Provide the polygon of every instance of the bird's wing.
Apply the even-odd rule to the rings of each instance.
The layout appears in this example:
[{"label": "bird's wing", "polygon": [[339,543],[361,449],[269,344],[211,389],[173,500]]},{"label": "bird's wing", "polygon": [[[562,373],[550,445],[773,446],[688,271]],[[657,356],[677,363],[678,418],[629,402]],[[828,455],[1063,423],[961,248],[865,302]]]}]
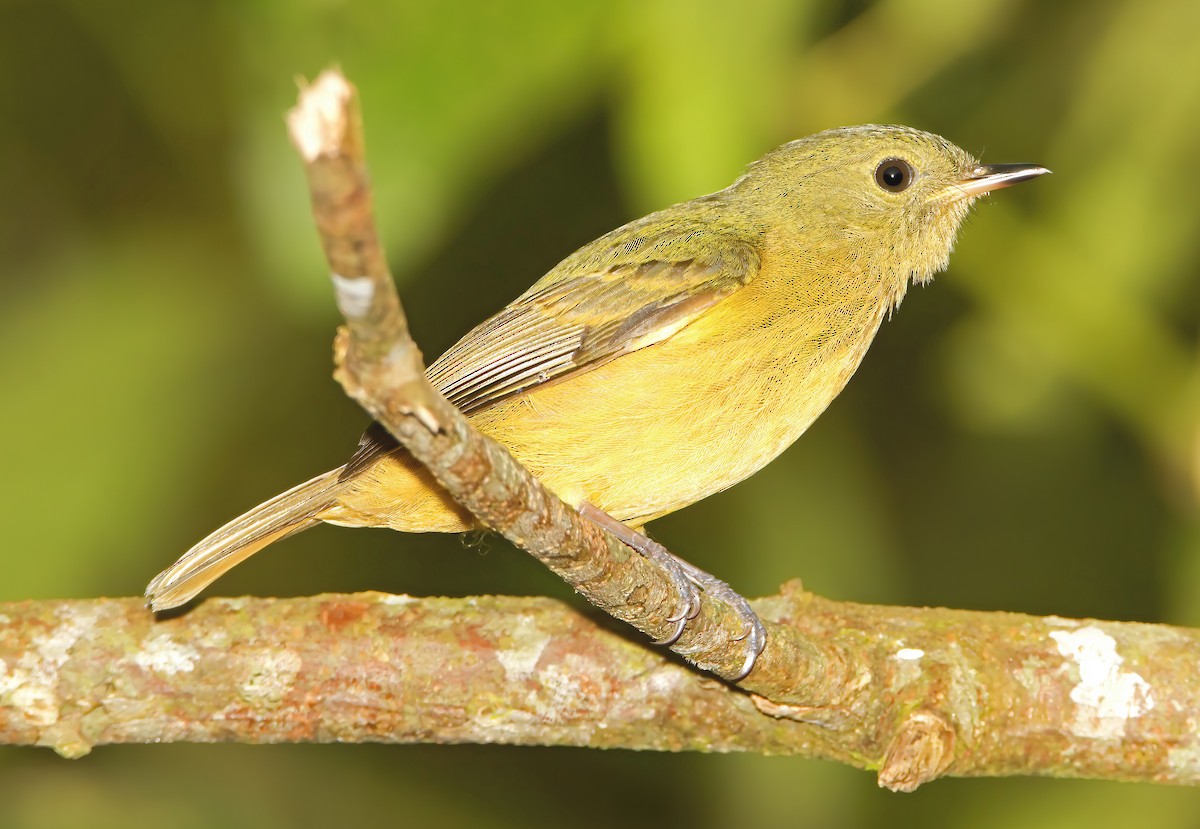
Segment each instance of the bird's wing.
[{"label": "bird's wing", "polygon": [[704,253],[619,263],[565,275],[553,272],[514,302],[467,334],[428,369],[429,380],[453,403],[468,413],[530,388],[593,367],[611,359],[664,340],[750,280],[758,269],[758,255],[749,244],[731,241],[714,251],[706,247]]},{"label": "bird's wing", "polygon": [[[651,216],[610,233],[576,252],[504,309],[472,330],[428,368],[428,379],[456,406],[468,413],[520,392],[595,367],[616,357],[662,341],[755,277],[759,264],[758,250],[745,236],[709,222],[655,222]],[[396,445],[381,427],[371,426],[342,477],[354,475]]]}]

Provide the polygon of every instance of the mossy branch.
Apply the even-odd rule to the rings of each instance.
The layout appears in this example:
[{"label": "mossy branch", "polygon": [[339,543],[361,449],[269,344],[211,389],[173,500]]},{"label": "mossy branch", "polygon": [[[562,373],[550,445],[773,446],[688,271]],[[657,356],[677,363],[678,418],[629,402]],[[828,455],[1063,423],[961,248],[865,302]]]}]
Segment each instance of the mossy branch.
[{"label": "mossy branch", "polygon": [[373,593],[285,599],[209,599],[188,613],[156,621],[138,598],[0,603],[0,743],[49,746],[67,756],[80,756],[97,744],[158,742],[470,742],[666,750],[739,751],[827,758],[879,771],[881,785],[906,790],[938,775],[985,776],[1030,774],[1192,784],[1200,783],[1200,632],[1145,624],[1044,619],[1016,614],[872,606],[823,600],[792,584],[781,595],[755,603],[765,618],[843,653],[845,682],[830,705],[801,707],[776,704],[706,676],[556,600],[501,597],[419,599]]}]

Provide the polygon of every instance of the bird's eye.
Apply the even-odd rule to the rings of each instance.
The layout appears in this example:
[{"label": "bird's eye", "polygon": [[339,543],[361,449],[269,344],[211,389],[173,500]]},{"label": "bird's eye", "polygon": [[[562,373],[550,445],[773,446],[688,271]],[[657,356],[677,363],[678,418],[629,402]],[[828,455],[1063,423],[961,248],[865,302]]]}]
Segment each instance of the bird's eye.
[{"label": "bird's eye", "polygon": [[876,169],[875,178],[878,185],[889,192],[900,192],[906,189],[911,183],[914,177],[914,171],[910,164],[902,159],[896,158],[888,158],[881,162]]}]

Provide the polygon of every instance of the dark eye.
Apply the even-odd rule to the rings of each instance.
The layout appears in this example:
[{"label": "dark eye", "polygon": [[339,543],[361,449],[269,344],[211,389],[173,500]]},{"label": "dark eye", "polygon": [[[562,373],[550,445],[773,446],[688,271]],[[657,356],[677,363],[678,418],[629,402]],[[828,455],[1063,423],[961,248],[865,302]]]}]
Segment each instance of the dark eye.
[{"label": "dark eye", "polygon": [[910,164],[902,159],[896,158],[889,158],[881,162],[876,169],[875,178],[878,185],[889,192],[900,192],[906,189],[911,183],[914,176],[914,171]]}]

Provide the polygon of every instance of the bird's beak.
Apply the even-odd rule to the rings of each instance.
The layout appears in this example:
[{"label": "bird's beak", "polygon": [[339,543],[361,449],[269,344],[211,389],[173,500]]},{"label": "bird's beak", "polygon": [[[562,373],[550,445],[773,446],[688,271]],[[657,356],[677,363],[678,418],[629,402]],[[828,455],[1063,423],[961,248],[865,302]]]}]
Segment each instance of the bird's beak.
[{"label": "bird's beak", "polygon": [[953,186],[954,195],[965,198],[972,198],[995,190],[1004,188],[1052,172],[1047,168],[1032,164],[995,164],[978,166],[966,177]]}]

